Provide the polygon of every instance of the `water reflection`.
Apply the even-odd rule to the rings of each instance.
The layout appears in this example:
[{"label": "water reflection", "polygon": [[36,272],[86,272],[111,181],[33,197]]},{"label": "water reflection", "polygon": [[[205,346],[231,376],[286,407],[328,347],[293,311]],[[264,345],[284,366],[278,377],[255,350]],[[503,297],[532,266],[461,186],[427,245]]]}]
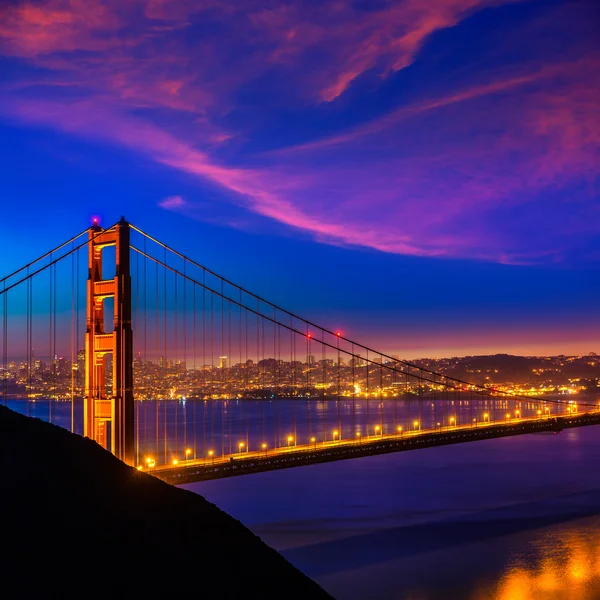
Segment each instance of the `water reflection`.
[{"label": "water reflection", "polygon": [[529,435],[352,460],[188,485],[241,521],[297,567],[318,582],[338,600],[509,600],[532,599],[551,600],[600,599],[600,489],[594,476],[600,456],[599,427],[566,430],[559,435]]},{"label": "water reflection", "polygon": [[[548,406],[543,413],[534,402],[509,402],[504,399],[406,401],[400,398],[380,400],[339,400],[274,398],[259,400],[141,400],[135,402],[135,462],[140,465],[149,457],[159,465],[190,458],[206,460],[211,452],[214,457],[230,455],[242,448],[246,451],[256,451],[264,447],[279,448],[294,444],[321,443],[336,440],[368,439],[377,436],[432,429],[443,431],[458,426],[477,427],[483,424],[511,422],[516,419],[531,417],[545,418],[552,415]],[[8,406],[16,411],[47,420],[79,434],[83,433],[83,401],[78,399],[73,402],[42,400],[8,400]]]},{"label": "water reflection", "polygon": [[566,533],[568,534],[549,533],[540,541],[532,545],[538,560],[531,561],[526,557],[518,557],[513,560],[506,573],[492,589],[480,589],[472,596],[473,600],[597,600],[600,596],[600,533],[596,531]]}]

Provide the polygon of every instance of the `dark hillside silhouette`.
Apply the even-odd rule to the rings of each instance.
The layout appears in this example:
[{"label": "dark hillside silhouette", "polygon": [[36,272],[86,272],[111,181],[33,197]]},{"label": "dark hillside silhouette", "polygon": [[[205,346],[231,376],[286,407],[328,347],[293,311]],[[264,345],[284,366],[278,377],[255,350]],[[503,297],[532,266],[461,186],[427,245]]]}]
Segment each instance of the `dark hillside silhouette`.
[{"label": "dark hillside silhouette", "polygon": [[0,587],[2,597],[146,597],[249,598],[271,599],[294,598],[326,599],[331,597],[240,523],[198,495],[169,485],[125,465],[92,441],[36,419],[24,417],[0,405]]}]

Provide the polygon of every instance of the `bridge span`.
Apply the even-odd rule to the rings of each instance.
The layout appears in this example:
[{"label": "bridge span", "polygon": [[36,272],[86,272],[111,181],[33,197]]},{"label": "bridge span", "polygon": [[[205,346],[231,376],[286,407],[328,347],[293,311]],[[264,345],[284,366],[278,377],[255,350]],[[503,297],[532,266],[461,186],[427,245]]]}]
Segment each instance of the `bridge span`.
[{"label": "bridge span", "polygon": [[585,386],[527,386],[495,383],[479,369],[467,369],[465,379],[448,364],[412,362],[363,344],[334,328],[318,325],[234,283],[122,219],[108,229],[95,224],[0,280],[0,401],[93,439],[126,463],[172,483],[183,483],[392,452],[596,424],[600,422],[600,408]]},{"label": "bridge span", "polygon": [[322,463],[432,447],[450,445],[502,437],[549,432],[557,434],[565,429],[600,424],[600,410],[578,415],[519,420],[509,423],[478,423],[471,425],[452,427],[446,430],[435,429],[359,437],[355,439],[310,443],[306,445],[239,453],[197,460],[182,461],[175,465],[164,465],[143,469],[166,482],[177,485]]}]

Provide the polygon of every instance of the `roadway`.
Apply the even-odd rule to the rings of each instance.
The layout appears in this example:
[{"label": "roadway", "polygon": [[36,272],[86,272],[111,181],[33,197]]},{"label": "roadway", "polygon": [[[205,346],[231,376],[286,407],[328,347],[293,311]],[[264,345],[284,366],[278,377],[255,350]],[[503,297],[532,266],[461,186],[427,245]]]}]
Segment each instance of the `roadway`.
[{"label": "roadway", "polygon": [[354,439],[341,439],[325,441],[318,441],[314,438],[307,444],[270,448],[266,447],[252,451],[248,449],[232,454],[182,460],[176,463],[152,466],[141,464],[138,468],[170,483],[179,484],[312,464],[406,450],[524,434],[548,431],[557,433],[566,428],[600,424],[600,411],[560,416],[512,419],[504,423],[492,422],[476,422],[471,424],[440,427],[366,436],[357,435]]}]

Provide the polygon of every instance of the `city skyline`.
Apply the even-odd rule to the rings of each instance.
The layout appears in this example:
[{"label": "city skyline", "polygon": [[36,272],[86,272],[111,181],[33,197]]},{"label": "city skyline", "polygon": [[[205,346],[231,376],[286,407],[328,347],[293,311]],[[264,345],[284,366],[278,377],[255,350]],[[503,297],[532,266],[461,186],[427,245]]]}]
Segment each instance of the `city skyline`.
[{"label": "city skyline", "polygon": [[[287,359],[271,357],[244,357],[241,361],[225,356],[201,356],[189,361],[163,356],[153,359],[136,356],[133,362],[133,388],[135,400],[270,398],[274,397],[358,398],[371,396],[380,400],[430,393],[434,397],[441,392],[457,394],[456,401],[468,400],[470,392],[492,391],[500,398],[555,398],[565,396],[575,403],[578,393],[584,406],[598,390],[600,362],[596,353],[584,356],[520,357],[507,355],[458,357],[416,360],[410,367],[398,357],[374,356],[368,357],[358,354],[321,357],[314,354]],[[85,396],[85,350],[81,349],[74,360],[57,356],[53,359],[31,356],[29,360],[10,359],[0,367],[0,394],[2,398],[33,399],[55,398],[65,400]],[[106,386],[110,389],[112,385],[112,370],[108,364]]]}]

